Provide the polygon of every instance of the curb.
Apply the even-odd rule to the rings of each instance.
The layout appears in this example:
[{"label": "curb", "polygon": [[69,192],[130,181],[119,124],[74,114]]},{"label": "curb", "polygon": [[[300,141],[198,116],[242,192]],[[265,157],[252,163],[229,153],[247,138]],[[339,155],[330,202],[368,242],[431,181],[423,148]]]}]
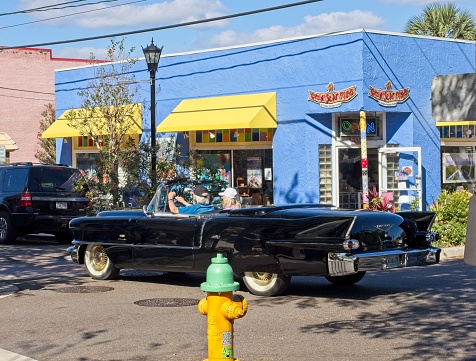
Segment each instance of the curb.
[{"label": "curb", "polygon": [[446,248],[442,248],[441,254],[441,258],[442,260],[446,259],[463,258],[464,258],[464,253],[465,247],[464,245],[462,246],[452,247]]},{"label": "curb", "polygon": [[28,357],[17,354],[0,348],[0,360],[5,361],[37,361],[33,359]]},{"label": "curb", "polygon": [[6,283],[0,282],[0,299],[8,296],[18,291],[18,287]]}]

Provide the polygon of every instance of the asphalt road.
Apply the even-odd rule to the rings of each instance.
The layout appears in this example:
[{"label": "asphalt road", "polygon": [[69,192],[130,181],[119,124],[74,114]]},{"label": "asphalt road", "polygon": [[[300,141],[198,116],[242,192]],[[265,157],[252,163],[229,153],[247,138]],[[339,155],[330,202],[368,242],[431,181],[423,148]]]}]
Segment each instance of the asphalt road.
[{"label": "asphalt road", "polygon": [[[341,288],[329,284],[324,278],[295,277],[286,295],[272,298],[256,297],[245,291],[237,291],[248,300],[249,310],[245,317],[235,321],[234,343],[234,357],[242,361],[365,360],[476,360],[476,267],[466,266],[462,259],[448,259],[435,266],[369,273],[356,286]],[[205,275],[176,275],[124,270],[117,281],[94,281],[88,277],[84,268],[73,263],[64,252],[66,246],[55,243],[52,239],[31,238],[14,245],[0,245],[0,282],[16,285],[20,291],[0,299],[0,348],[41,361],[120,361],[203,360],[207,358],[207,319],[198,312],[196,302],[207,295],[199,287]]]}]

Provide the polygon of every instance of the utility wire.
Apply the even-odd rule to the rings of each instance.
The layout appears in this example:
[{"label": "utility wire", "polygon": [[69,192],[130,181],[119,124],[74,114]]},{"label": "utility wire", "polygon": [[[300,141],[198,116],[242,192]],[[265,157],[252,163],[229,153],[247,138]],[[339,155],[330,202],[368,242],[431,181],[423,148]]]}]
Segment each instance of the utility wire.
[{"label": "utility wire", "polygon": [[[45,9],[41,10],[35,10],[38,11],[44,11],[57,10],[61,10],[69,8],[84,7],[84,6],[95,5],[103,3],[113,2],[120,1],[118,0],[104,0],[93,3],[82,4],[76,5],[69,5],[58,7],[53,7],[51,6]],[[85,1],[83,0],[76,0],[79,1]]]},{"label": "utility wire", "polygon": [[10,95],[6,95],[0,94],[0,97],[13,98],[17,99],[30,100],[38,100],[43,101],[54,102],[55,101],[54,97],[50,99],[35,98],[27,97],[14,96]]},{"label": "utility wire", "polygon": [[4,87],[0,86],[0,89],[9,90],[25,92],[31,93],[42,94],[50,95],[54,95],[56,93],[42,92],[29,90],[25,90],[12,88]]},{"label": "utility wire", "polygon": [[115,5],[103,8],[89,10],[60,16],[34,21],[23,23],[0,27],[0,30],[19,26],[27,25],[35,23],[47,21],[71,16],[98,11],[107,10],[116,7],[132,4],[140,2],[147,1],[148,0],[135,0],[137,1],[133,1],[126,3]]},{"label": "utility wire", "polygon": [[[120,1],[118,0],[105,0],[99,1],[95,3],[91,3],[76,5],[68,5],[74,3],[88,1],[86,0],[77,0],[73,1],[68,2],[49,5],[36,8],[27,9],[19,11],[7,13],[0,13],[0,16],[5,16],[12,15],[29,13],[36,12],[54,10],[59,10],[72,7],[79,7],[109,2]],[[65,5],[67,6],[59,6],[61,5]]]},{"label": "utility wire", "polygon": [[41,47],[54,45],[74,43],[107,38],[111,38],[148,32],[183,27],[217,21],[251,15],[271,11],[283,9],[303,5],[318,2],[324,0],[308,0],[299,2],[261,9],[239,13],[200,20],[158,27],[145,29],[98,36],[89,37],[77,39],[52,42],[6,47],[0,48],[0,50],[6,50],[22,48]]}]

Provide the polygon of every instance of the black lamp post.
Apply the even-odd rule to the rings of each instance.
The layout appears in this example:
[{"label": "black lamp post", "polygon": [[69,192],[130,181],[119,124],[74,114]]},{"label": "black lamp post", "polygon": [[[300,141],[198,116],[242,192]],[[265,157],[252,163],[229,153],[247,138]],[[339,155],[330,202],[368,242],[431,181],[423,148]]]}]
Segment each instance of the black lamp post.
[{"label": "black lamp post", "polygon": [[153,37],[151,44],[145,48],[142,47],[143,51],[150,75],[151,110],[151,146],[152,150],[151,161],[151,179],[152,185],[155,189],[156,181],[156,116],[155,93],[155,75],[157,71],[163,47],[159,48],[153,42]]}]

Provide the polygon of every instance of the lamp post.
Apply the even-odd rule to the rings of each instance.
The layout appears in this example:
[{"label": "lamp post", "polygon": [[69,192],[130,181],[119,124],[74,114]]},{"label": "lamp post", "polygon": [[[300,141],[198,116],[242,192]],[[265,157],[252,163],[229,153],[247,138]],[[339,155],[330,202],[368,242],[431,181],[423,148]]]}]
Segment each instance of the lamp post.
[{"label": "lamp post", "polygon": [[159,48],[153,42],[153,37],[151,43],[147,48],[142,47],[143,51],[150,75],[151,110],[151,146],[152,150],[151,161],[151,180],[153,188],[155,188],[156,182],[156,116],[155,93],[155,77],[160,59],[163,47]]}]

